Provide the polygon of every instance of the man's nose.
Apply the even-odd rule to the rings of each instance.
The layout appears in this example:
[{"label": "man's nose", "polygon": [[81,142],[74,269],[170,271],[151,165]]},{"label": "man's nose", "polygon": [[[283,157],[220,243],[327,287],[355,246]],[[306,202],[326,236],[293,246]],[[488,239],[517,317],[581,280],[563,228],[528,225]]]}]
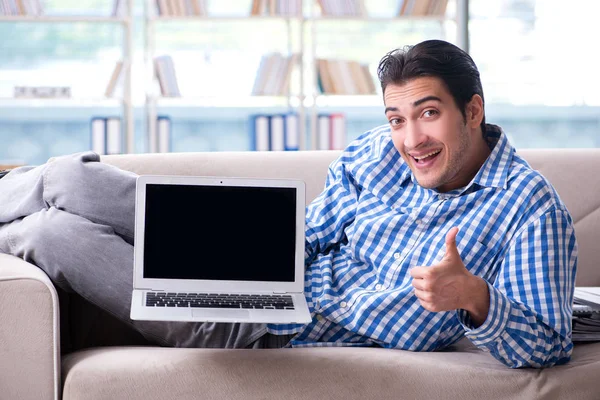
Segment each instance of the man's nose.
[{"label": "man's nose", "polygon": [[420,145],[427,140],[427,136],[422,132],[420,125],[416,123],[412,123],[408,122],[405,128],[405,132],[404,145],[406,149],[411,150],[416,148]]}]

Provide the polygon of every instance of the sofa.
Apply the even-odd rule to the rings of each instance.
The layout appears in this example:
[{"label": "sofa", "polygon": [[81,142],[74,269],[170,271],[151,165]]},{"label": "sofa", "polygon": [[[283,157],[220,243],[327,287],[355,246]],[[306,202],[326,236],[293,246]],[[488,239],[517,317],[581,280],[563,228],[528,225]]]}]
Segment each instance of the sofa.
[{"label": "sofa", "polygon": [[[91,400],[102,399],[332,399],[571,399],[600,399],[600,343],[576,343],[570,364],[544,369],[510,369],[464,339],[444,351],[424,353],[374,348],[239,349],[234,350],[162,348],[145,343],[124,324],[113,320],[71,294],[59,292],[40,269],[18,258],[0,253],[0,399],[12,400],[79,399]],[[304,151],[300,152],[241,152],[149,154],[104,156],[101,161],[141,174],[269,177],[303,179],[307,186],[307,203],[322,190],[328,166],[340,153],[333,151]],[[600,286],[600,241],[600,149],[537,149],[518,152],[536,169],[540,170],[554,185],[573,216],[579,247],[577,286]]]}]

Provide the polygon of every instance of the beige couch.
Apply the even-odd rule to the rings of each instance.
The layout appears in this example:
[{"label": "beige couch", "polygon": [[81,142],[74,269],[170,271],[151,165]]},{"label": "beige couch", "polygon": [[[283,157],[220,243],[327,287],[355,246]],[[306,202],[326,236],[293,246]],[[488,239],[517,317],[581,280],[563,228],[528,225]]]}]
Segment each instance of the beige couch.
[{"label": "beige couch", "polygon": [[[511,370],[465,340],[443,352],[425,353],[369,348],[330,348],[263,350],[179,349],[131,346],[95,347],[60,356],[60,337],[77,331],[85,318],[92,319],[94,314],[80,307],[80,319],[60,322],[58,294],[48,278],[36,267],[12,256],[0,255],[0,399],[144,399],[415,399],[600,399],[600,343],[576,344],[570,364],[542,370]],[[163,174],[286,177],[303,179],[307,184],[307,201],[312,200],[322,188],[328,165],[339,153],[333,152],[287,152],[281,153],[193,153],[158,155],[133,155],[104,157],[104,161],[141,174]],[[522,150],[522,155],[554,184],[573,216],[580,250],[577,284],[581,286],[600,286],[598,262],[600,255],[600,149],[568,150]]]}]

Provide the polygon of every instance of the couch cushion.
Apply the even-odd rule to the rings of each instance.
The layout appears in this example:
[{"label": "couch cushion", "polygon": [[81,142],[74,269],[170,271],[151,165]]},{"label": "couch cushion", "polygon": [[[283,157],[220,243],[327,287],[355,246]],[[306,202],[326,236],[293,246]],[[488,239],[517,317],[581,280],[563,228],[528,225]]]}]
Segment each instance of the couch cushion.
[{"label": "couch cushion", "polygon": [[343,400],[354,399],[487,399],[598,399],[600,395],[600,343],[576,345],[573,358],[569,364],[541,370],[531,369],[512,370],[506,367],[465,339],[451,349],[441,352],[425,353],[369,348],[323,348],[251,350],[185,349],[122,347],[81,351],[68,356],[63,363],[64,399],[128,399],[132,400],[195,399],[337,399]]},{"label": "couch cushion", "polygon": [[600,248],[597,244],[600,231],[600,149],[532,149],[524,150],[517,152],[535,169],[539,171],[550,181],[557,191],[573,217],[579,252],[577,277],[576,284],[580,286],[600,286]]},{"label": "couch cushion", "polygon": [[308,204],[323,190],[329,164],[339,156],[340,151],[313,151],[287,152],[218,152],[184,153],[146,154],[102,156],[102,161],[138,174],[217,176],[240,177],[254,177],[300,179],[306,183],[306,200]]}]

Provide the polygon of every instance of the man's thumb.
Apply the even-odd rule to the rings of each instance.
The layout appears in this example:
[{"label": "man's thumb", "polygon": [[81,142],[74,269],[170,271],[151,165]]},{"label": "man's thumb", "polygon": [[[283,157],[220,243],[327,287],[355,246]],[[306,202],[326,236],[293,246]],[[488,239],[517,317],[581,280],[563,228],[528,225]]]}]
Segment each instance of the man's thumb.
[{"label": "man's thumb", "polygon": [[460,255],[457,248],[456,241],[456,237],[459,230],[458,227],[454,227],[447,233],[445,241],[446,250],[445,254],[444,259],[449,260],[460,258]]}]

